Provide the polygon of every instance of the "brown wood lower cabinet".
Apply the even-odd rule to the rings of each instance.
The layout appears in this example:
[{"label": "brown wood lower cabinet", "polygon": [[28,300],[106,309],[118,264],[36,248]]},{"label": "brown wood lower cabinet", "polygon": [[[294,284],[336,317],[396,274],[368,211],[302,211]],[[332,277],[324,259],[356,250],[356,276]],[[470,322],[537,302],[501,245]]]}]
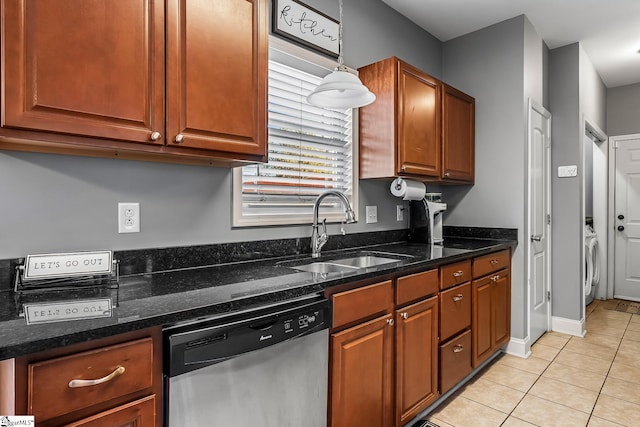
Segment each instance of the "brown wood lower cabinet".
[{"label": "brown wood lower cabinet", "polygon": [[390,313],[370,321],[331,335],[331,396],[330,425],[336,427],[387,427],[393,424],[393,319]]},{"label": "brown wood lower cabinet", "polygon": [[440,391],[443,395],[456,384],[472,372],[471,361],[471,331],[468,330],[440,347]]},{"label": "brown wood lower cabinet", "polygon": [[13,359],[0,361],[0,375],[2,382],[0,393],[0,413],[34,415],[39,427],[75,426],[92,427],[112,426],[158,427],[162,426],[162,350],[161,329],[157,327],[133,332]]},{"label": "brown wood lower cabinet", "polygon": [[472,288],[472,312],[473,364],[474,368],[478,366],[509,340],[510,336],[510,271],[506,269],[473,281]]},{"label": "brown wood lower cabinet", "polygon": [[438,364],[437,360],[438,308],[438,295],[395,311],[396,327],[396,425],[400,426],[417,415],[438,398]]},{"label": "brown wood lower cabinet", "polygon": [[155,395],[153,395],[115,408],[77,422],[66,425],[65,427],[102,427],[107,426],[130,427],[151,427],[155,425],[156,421],[155,408],[156,406]]}]

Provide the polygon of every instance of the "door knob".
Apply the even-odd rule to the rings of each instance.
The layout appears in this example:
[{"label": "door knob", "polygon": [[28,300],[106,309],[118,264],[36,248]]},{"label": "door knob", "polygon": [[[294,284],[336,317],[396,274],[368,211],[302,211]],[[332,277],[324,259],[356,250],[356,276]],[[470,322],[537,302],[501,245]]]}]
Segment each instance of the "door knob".
[{"label": "door knob", "polygon": [[625,218],[624,215],[621,214],[616,217],[620,220],[623,220]]},{"label": "door knob", "polygon": [[624,226],[621,225],[617,227],[618,232],[619,231],[623,231],[625,229]]}]

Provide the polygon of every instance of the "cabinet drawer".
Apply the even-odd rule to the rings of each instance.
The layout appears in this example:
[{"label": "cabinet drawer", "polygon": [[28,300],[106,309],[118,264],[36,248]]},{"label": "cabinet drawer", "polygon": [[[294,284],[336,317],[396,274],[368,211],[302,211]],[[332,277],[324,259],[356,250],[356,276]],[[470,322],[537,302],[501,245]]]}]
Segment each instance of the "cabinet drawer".
[{"label": "cabinet drawer", "polygon": [[383,282],[332,295],[333,311],[333,328],[337,327],[384,312],[389,311],[393,308],[393,282],[389,280]]},{"label": "cabinet drawer", "polygon": [[477,278],[496,271],[509,267],[510,263],[510,250],[504,250],[475,258],[473,259],[473,277]]},{"label": "cabinet drawer", "polygon": [[438,291],[438,269],[423,272],[397,278],[396,291],[396,304],[401,305],[424,297],[429,295],[434,294]]},{"label": "cabinet drawer", "polygon": [[467,283],[440,293],[440,339],[443,342],[464,329],[470,327],[471,323],[471,284]]},{"label": "cabinet drawer", "polygon": [[119,426],[152,427],[156,425],[155,403],[155,395],[147,397],[115,408],[84,419],[67,425],[64,427],[86,427]]},{"label": "cabinet drawer", "polygon": [[446,265],[441,267],[440,282],[440,289],[446,289],[461,283],[468,282],[471,278],[471,260],[466,260],[457,263]]},{"label": "cabinet drawer", "polygon": [[440,347],[440,359],[441,363],[440,378],[440,393],[443,394],[465,377],[472,371],[471,362],[471,331],[466,331],[458,337]]},{"label": "cabinet drawer", "polygon": [[[146,389],[152,387],[153,345],[151,337],[134,341],[35,363],[28,364],[28,401],[29,413],[41,421]],[[99,380],[93,385],[88,380]]]}]

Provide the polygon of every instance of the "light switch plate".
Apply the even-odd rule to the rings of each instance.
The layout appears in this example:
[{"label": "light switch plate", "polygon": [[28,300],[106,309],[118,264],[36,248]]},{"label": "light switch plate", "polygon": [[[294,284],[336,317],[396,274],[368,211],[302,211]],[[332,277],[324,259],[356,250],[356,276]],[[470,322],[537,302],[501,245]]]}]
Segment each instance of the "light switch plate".
[{"label": "light switch plate", "polygon": [[377,223],[377,206],[366,206],[366,223]]},{"label": "light switch plate", "polygon": [[578,169],[577,165],[568,165],[564,166],[559,166],[558,169],[558,176],[559,178],[572,177],[576,177],[577,175]]}]

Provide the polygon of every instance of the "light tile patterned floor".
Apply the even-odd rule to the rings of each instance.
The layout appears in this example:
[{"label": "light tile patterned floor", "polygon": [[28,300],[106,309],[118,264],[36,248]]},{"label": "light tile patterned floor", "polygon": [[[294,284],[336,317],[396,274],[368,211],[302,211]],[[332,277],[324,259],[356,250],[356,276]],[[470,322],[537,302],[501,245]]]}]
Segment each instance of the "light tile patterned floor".
[{"label": "light tile patterned floor", "polygon": [[580,338],[554,332],[547,333],[532,346],[532,355],[527,360],[504,354],[430,414],[428,419],[442,427],[529,427],[533,426],[550,427],[615,427],[640,425],[640,315],[635,304],[626,312],[612,310],[620,301],[595,301],[587,307],[586,337]]}]

